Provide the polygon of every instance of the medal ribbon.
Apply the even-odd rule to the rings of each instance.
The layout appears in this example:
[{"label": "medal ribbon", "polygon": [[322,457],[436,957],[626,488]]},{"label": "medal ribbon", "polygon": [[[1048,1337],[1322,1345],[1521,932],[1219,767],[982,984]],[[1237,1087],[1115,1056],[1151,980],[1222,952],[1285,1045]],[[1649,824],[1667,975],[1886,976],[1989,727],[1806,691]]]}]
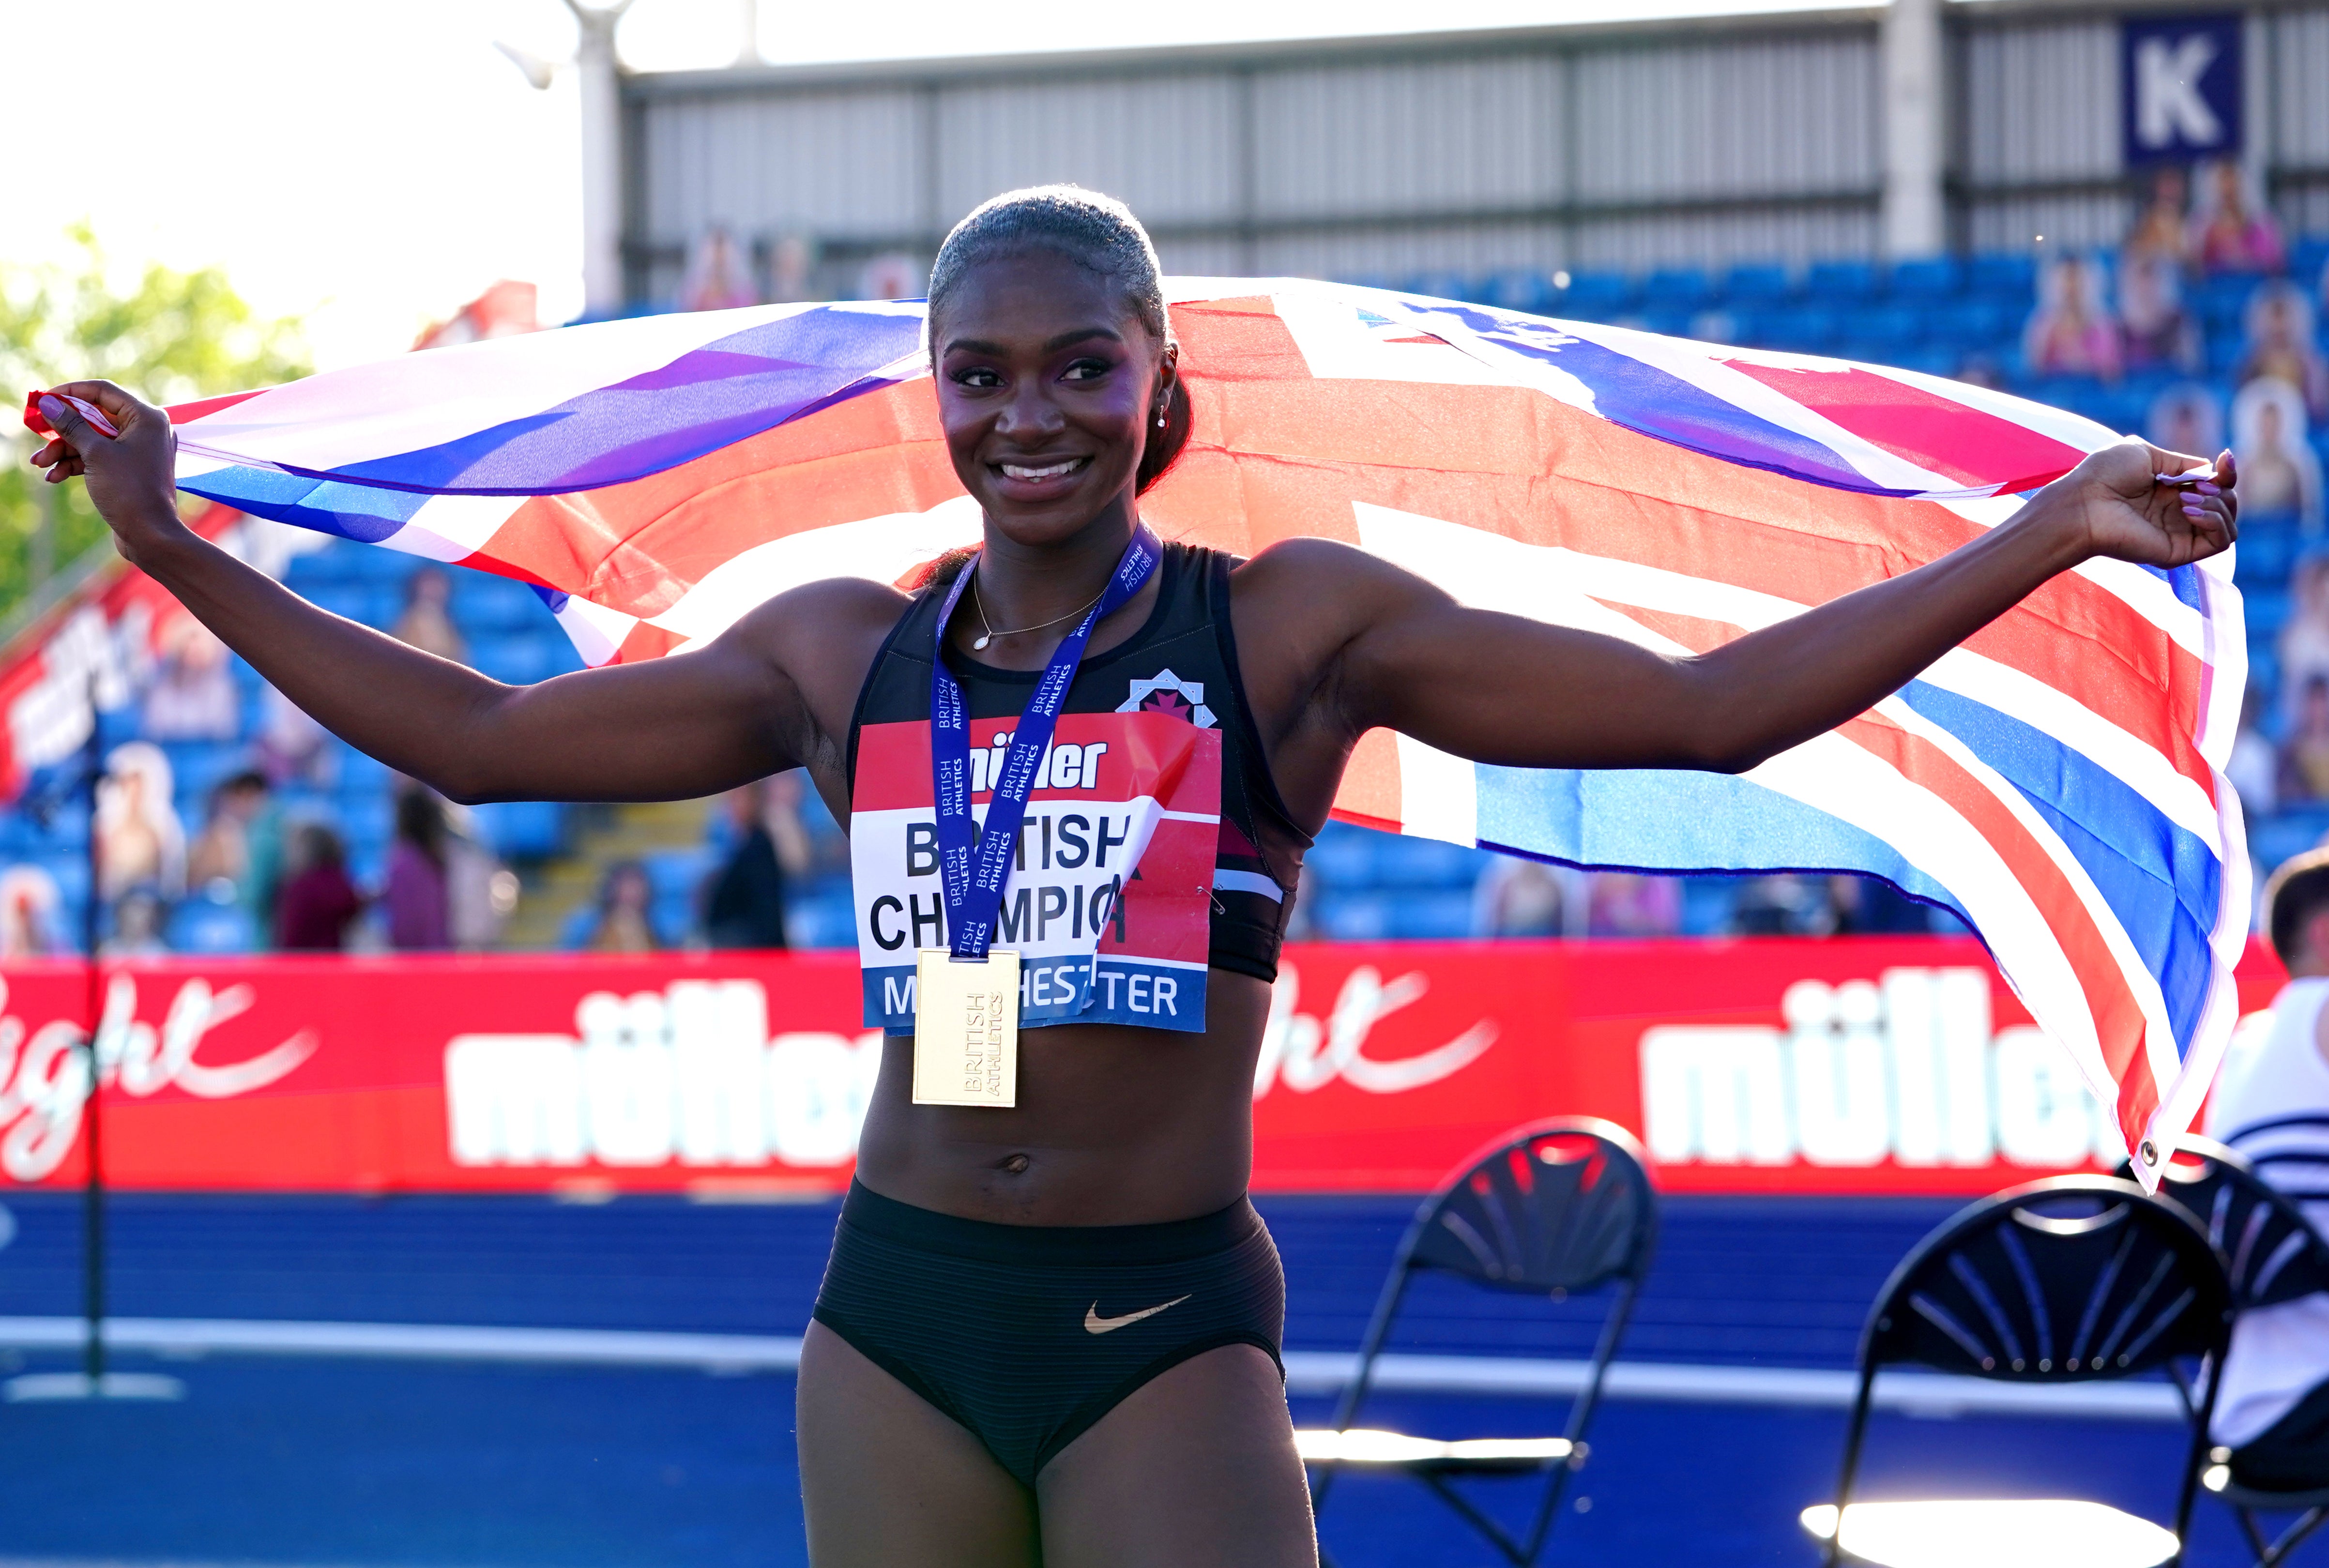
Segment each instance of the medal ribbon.
[{"label": "medal ribbon", "polygon": [[992,943],[1004,886],[1035,777],[1095,625],[1137,593],[1161,562],[1161,543],[1145,524],[1137,526],[1104,593],[1053,654],[1014,730],[999,778],[994,783],[985,828],[974,837],[971,801],[967,705],[960,685],[947,666],[946,632],[952,614],[978,566],[976,559],[958,574],[938,616],[931,696],[931,750],[941,885],[951,954],[956,958],[984,960]]}]

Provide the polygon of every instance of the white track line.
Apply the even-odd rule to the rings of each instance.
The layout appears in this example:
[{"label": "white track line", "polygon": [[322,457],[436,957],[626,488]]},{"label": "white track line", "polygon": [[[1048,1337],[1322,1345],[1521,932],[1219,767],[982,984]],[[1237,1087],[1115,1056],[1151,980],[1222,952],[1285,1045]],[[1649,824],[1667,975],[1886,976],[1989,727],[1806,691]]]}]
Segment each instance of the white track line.
[{"label": "white track line", "polygon": [[[790,1373],[797,1369],[802,1343],[798,1337],[344,1322],[117,1318],[107,1320],[106,1343],[114,1349],[193,1356],[211,1353],[693,1368],[722,1373]],[[1878,1408],[1930,1415],[1991,1413],[2182,1422],[2181,1401],[2166,1384],[2128,1381],[2042,1386],[1895,1370],[1880,1374],[1872,1400]],[[1856,1374],[1842,1370],[1620,1362],[1612,1365],[1604,1389],[1608,1398],[1848,1409],[1856,1393]],[[1540,1396],[1570,1395],[1583,1387],[1589,1365],[1582,1360],[1387,1354],[1378,1359],[1372,1385],[1392,1392]],[[1289,1351],[1284,1356],[1289,1390],[1297,1393],[1333,1393],[1349,1382],[1358,1358],[1347,1352]],[[0,1317],[0,1347],[72,1350],[84,1343],[81,1319],[60,1317]]]}]

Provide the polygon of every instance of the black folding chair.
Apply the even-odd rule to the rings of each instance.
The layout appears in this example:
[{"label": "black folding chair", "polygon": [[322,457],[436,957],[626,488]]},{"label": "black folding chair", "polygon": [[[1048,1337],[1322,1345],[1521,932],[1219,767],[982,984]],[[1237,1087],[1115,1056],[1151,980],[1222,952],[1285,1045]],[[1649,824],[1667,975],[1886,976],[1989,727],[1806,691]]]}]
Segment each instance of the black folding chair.
[{"label": "black folding chair", "polygon": [[[2196,1217],[2226,1265],[2237,1311],[2276,1305],[2329,1289],[2329,1247],[2295,1203],[2257,1176],[2244,1157],[2224,1146],[2198,1137],[2181,1138],[2160,1190]],[[2233,1450],[2212,1448],[2201,1479],[2205,1489],[2232,1509],[2257,1557],[2257,1568],[2274,1568],[2329,1519],[2329,1474],[2315,1488],[2293,1491],[2262,1489],[2233,1480]],[[2278,1538],[2267,1540],[2256,1515],[2292,1511],[2299,1516]]]},{"label": "black folding chair", "polygon": [[[1420,1208],[1402,1240],[1366,1331],[1356,1372],[1337,1406],[1332,1429],[1297,1432],[1303,1457],[1318,1468],[1313,1506],[1320,1506],[1343,1466],[1405,1472],[1425,1483],[1519,1568],[1537,1560],[1555,1518],[1569,1478],[1589,1457],[1586,1437],[1606,1376],[1654,1256],[1656,1202],[1639,1146],[1622,1128],[1591,1118],[1539,1122],[1515,1131],[1459,1168]],[[1353,1426],[1372,1383],[1376,1364],[1414,1274],[1429,1269],[1490,1289],[1550,1297],[1555,1302],[1615,1282],[1591,1362],[1560,1438],[1437,1440]],[[1536,1477],[1542,1488],[1529,1530],[1517,1535],[1455,1488],[1466,1477]]]},{"label": "black folding chair", "polygon": [[1906,1523],[1928,1555],[1937,1535],[1953,1531],[1969,1544],[1960,1561],[1979,1560],[1971,1544],[1985,1532],[2006,1539],[2028,1529],[2038,1508],[2084,1510],[2112,1527],[2076,1531],[2092,1548],[2087,1556],[2060,1556],[2062,1568],[2109,1563],[2132,1568],[2180,1562],[2214,1396],[2212,1375],[2196,1410],[2170,1541],[2155,1526],[2097,1504],[1968,1501],[1862,1505],[1857,1523],[1850,1498],[1858,1478],[1876,1373],[1883,1366],[1910,1364],[1987,1379],[2050,1385],[2126,1377],[2171,1365],[2180,1355],[2220,1365],[2233,1312],[2231,1284],[2206,1235],[2184,1210],[2117,1177],[2061,1176],[2020,1185],[1968,1206],[1929,1233],[1898,1266],[1875,1301],[1859,1347],[1860,1378],[1833,1510],[1806,1510],[1806,1525],[1825,1537],[1825,1563],[1896,1561],[1876,1538]]}]

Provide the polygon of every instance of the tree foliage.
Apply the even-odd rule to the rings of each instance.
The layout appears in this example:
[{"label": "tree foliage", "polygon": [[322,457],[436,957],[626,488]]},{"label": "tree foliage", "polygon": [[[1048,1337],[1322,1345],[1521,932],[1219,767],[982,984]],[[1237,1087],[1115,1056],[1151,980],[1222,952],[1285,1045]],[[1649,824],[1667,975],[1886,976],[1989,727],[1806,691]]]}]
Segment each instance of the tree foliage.
[{"label": "tree foliage", "polygon": [[279,383],[308,373],[306,345],[297,319],[259,319],[216,266],[185,272],[149,263],[133,287],[117,288],[100,243],[87,224],[71,231],[76,252],[65,262],[26,267],[0,257],[0,617],[35,587],[37,542],[46,508],[54,508],[50,557],[60,569],[100,540],[106,531],[77,483],[50,488],[26,460],[35,447],[15,414],[27,391],[74,379],[109,378],[152,401],[166,403]]}]

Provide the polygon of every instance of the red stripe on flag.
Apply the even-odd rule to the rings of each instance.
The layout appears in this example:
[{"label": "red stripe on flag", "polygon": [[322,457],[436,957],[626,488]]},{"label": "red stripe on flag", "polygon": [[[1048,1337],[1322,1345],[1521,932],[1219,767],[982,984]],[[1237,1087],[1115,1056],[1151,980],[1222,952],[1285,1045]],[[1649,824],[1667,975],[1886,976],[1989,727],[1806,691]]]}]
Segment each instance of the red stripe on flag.
[{"label": "red stripe on flag", "polygon": [[2059,477],[2084,459],[2085,452],[2015,422],[1894,379],[1859,368],[1819,369],[1783,368],[1740,360],[1722,362],[1853,434],[1923,468],[1970,486],[1994,486],[2009,492],[2028,489]]},{"label": "red stripe on flag", "polygon": [[255,389],[250,391],[192,401],[168,406],[165,411],[173,426],[183,426],[259,395],[260,392],[269,389]]},{"label": "red stripe on flag", "polygon": [[[2089,910],[2060,867],[2003,800],[1935,743],[1872,714],[1839,725],[1837,732],[1895,767],[1905,778],[1933,793],[1987,841],[2028,896],[2061,949],[2092,1015],[2104,1066],[2120,1088],[2117,1108],[2123,1129],[2139,1127],[2159,1102],[2145,1045],[2148,1025],[2127,978]],[[2129,1132],[2129,1148],[2139,1132]]]}]

